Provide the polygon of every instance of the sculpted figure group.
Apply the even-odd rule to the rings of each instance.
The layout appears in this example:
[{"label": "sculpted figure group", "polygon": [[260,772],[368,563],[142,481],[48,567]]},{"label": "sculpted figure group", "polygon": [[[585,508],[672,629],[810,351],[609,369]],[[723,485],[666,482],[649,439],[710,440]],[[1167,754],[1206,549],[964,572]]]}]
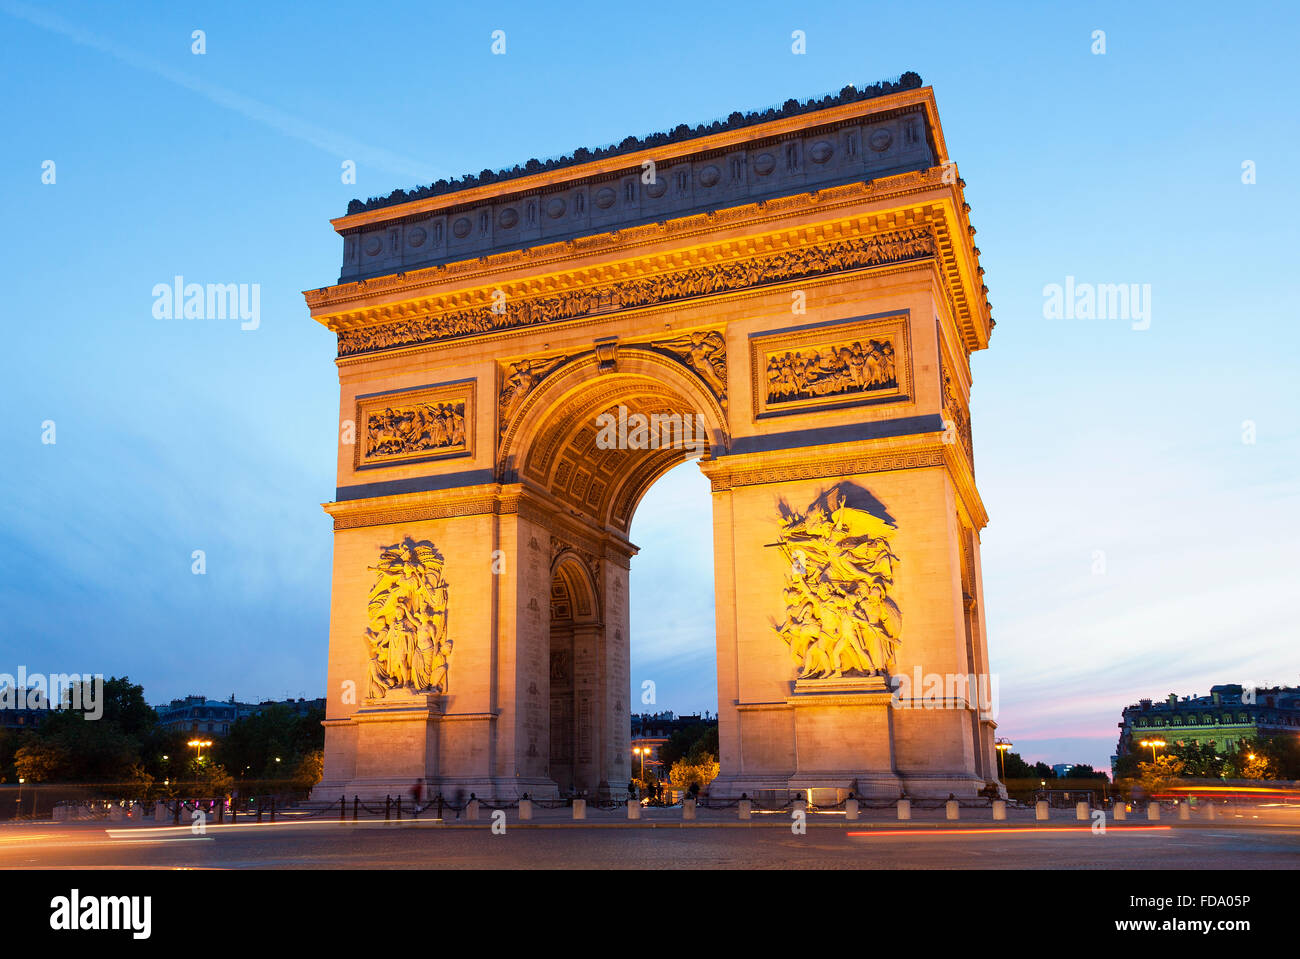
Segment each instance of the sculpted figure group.
[{"label": "sculpted figure group", "polygon": [[783,595],[788,618],[773,627],[789,648],[801,680],[887,673],[894,663],[901,632],[901,613],[891,594],[898,560],[889,543],[890,524],[867,511],[846,506],[843,492],[837,487],[828,493],[825,506],[814,503],[805,514],[792,516],[783,527],[777,543],[791,565]]},{"label": "sculpted figure group", "polygon": [[404,454],[457,446],[465,444],[465,403],[437,403],[395,408],[391,407],[369,413],[367,417],[366,457]]},{"label": "sculpted figure group", "polygon": [[767,359],[767,397],[769,403],[883,389],[897,385],[894,347],[891,341],[871,339],[864,348],[861,342],[801,352],[772,353]]},{"label": "sculpted figure group", "polygon": [[407,540],[383,549],[377,565],[368,568],[378,573],[368,599],[368,624],[365,635],[370,656],[368,694],[371,698],[383,698],[389,690],[405,690],[415,693],[447,693],[452,642],[447,633],[448,588],[442,576],[443,559],[432,543]]}]

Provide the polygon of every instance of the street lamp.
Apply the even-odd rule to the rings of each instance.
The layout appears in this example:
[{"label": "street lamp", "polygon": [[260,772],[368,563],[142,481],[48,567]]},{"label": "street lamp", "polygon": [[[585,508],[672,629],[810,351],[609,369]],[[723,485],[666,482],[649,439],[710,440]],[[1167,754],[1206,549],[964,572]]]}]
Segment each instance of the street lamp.
[{"label": "street lamp", "polygon": [[1005,754],[1015,745],[1007,739],[999,739],[995,741],[995,746],[998,752],[1003,782],[1005,780]]},{"label": "street lamp", "polygon": [[1153,764],[1156,762],[1156,749],[1167,745],[1165,741],[1161,739],[1145,739],[1140,742],[1140,746],[1152,748]]},{"label": "street lamp", "polygon": [[640,757],[640,778],[643,783],[644,781],[644,764],[646,755],[651,751],[648,747],[634,747],[633,750],[634,754]]},{"label": "street lamp", "polygon": [[197,748],[197,753],[196,760],[201,760],[202,748],[206,747],[210,747],[214,744],[209,740],[203,740],[195,739],[188,742],[186,745]]}]

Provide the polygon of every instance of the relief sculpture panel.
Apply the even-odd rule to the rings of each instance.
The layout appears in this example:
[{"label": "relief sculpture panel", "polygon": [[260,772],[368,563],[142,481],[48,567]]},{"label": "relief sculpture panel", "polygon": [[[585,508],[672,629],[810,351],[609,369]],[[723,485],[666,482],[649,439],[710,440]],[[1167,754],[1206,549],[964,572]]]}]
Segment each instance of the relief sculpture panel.
[{"label": "relief sculpture panel", "polygon": [[831,323],[765,333],[751,337],[755,418],[819,408],[875,402],[890,402],[909,399],[911,381],[905,316]]},{"label": "relief sculpture panel", "polygon": [[376,395],[358,396],[356,418],[358,433],[354,456],[354,469],[388,466],[471,453],[473,417],[473,382],[465,382]]}]

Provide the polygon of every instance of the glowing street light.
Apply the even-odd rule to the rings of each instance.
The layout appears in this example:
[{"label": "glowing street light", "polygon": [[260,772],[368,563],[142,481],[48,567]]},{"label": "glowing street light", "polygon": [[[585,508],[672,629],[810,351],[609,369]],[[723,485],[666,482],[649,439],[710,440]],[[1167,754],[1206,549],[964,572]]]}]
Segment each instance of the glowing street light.
[{"label": "glowing street light", "polygon": [[201,759],[202,753],[202,748],[207,747],[211,747],[214,743],[210,740],[204,740],[194,739],[187,743],[188,746],[197,748],[197,754],[196,759]]},{"label": "glowing street light", "polygon": [[650,747],[634,747],[632,752],[640,757],[640,778],[644,783],[644,764],[646,756],[650,753]]},{"label": "glowing street light", "polygon": [[995,741],[995,746],[998,751],[1000,766],[1003,780],[1005,781],[1005,755],[1014,745],[1011,741],[1004,739],[999,739]]},{"label": "glowing street light", "polygon": [[1165,741],[1161,739],[1144,739],[1139,744],[1144,747],[1149,747],[1152,749],[1153,763],[1154,764],[1156,760],[1156,749],[1167,745]]}]

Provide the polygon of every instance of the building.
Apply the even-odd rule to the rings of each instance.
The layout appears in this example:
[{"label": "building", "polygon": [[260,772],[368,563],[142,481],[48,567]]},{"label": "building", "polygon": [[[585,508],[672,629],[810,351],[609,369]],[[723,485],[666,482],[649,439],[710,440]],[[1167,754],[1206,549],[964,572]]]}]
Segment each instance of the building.
[{"label": "building", "polygon": [[1128,755],[1145,751],[1140,744],[1143,739],[1158,738],[1171,745],[1177,743],[1210,744],[1220,753],[1231,751],[1242,739],[1300,732],[1300,687],[1277,686],[1267,687],[1244,687],[1238,683],[1212,686],[1209,696],[1179,696],[1171,693],[1163,702],[1144,699],[1123,709],[1119,742],[1115,762]]},{"label": "building", "polygon": [[158,727],[162,730],[216,736],[226,736],[235,722],[256,715],[270,706],[287,706],[297,715],[303,715],[313,709],[324,710],[324,698],[308,700],[303,698],[280,701],[265,701],[255,704],[237,702],[233,694],[228,701],[212,701],[201,695],[193,695],[180,699],[172,700],[168,705],[154,707],[159,716]]},{"label": "building", "polygon": [[[338,410],[354,425],[334,459],[332,582],[323,795],[381,799],[420,777],[491,800],[577,793],[622,797],[630,775],[630,595],[636,589],[631,524],[644,494],[673,466],[693,460],[710,483],[720,772],[710,791],[717,797],[818,788],[876,798],[978,796],[997,780],[996,727],[982,681],[941,708],[888,688],[889,675],[986,676],[989,672],[979,536],[988,519],[973,469],[970,355],[987,347],[994,326],[964,183],[946,145],[934,93],[912,72],[884,81],[574,152],[556,163],[539,161],[354,202],[332,222],[342,262],[304,295],[314,320],[335,337]],[[816,626],[848,616],[863,626],[852,642]]]},{"label": "building", "polygon": [[1063,763],[1052,764],[1052,771],[1056,777],[1062,779],[1068,777],[1075,764]]}]

